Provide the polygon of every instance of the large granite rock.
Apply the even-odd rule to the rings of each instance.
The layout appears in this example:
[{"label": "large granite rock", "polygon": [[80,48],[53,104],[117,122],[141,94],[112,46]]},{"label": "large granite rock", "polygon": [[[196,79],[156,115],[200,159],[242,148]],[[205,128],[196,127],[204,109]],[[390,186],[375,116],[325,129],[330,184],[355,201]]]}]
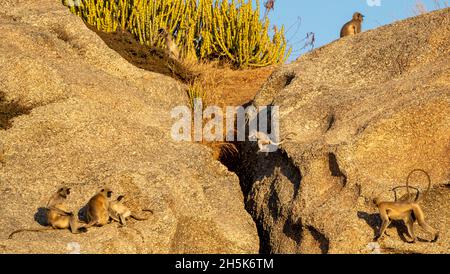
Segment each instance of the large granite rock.
[{"label": "large granite rock", "polygon": [[[432,192],[422,203],[430,225],[441,231],[440,241],[433,244],[423,242],[407,244],[403,235],[406,231],[400,222],[389,229],[390,237],[385,237],[380,243],[382,253],[449,253],[450,246],[450,116],[450,8],[435,12],[396,23],[352,37],[341,39],[314,51],[275,72],[253,101],[255,106],[280,105],[281,133],[296,132],[293,140],[283,145],[281,150],[268,156],[255,153],[257,146],[253,143],[244,144],[241,154],[242,165],[238,171],[244,187],[248,192],[247,206],[256,221],[262,236],[262,251],[272,253],[370,253],[375,245],[370,244],[381,223],[371,200],[376,197],[393,200],[392,187],[404,185],[406,176],[414,169],[421,168],[429,172],[432,179]],[[412,179],[413,185],[423,190],[428,186],[423,175],[416,174]],[[417,233],[421,239],[431,239],[430,235],[417,228]]]},{"label": "large granite rock", "polygon": [[[2,198],[0,236],[0,253],[65,253],[79,246],[81,253],[255,253],[259,251],[259,240],[254,222],[244,207],[244,200],[237,176],[212,159],[210,150],[201,145],[173,142],[169,133],[173,122],[169,112],[174,106],[187,105],[187,97],[183,87],[171,78],[141,70],[128,63],[108,47],[58,0],[24,1],[0,0],[0,112],[2,116],[0,134],[0,189]],[[125,194],[130,200],[132,209],[149,208],[155,212],[148,221],[130,222],[126,228],[119,228],[114,223],[102,228],[92,228],[86,234],[72,235],[68,230],[18,234],[12,241],[6,238],[14,229],[39,227],[40,207],[45,206],[48,198],[62,184],[72,187],[73,192],[68,201],[69,208],[75,212],[83,206],[93,194],[105,185],[110,187],[118,194]]]}]

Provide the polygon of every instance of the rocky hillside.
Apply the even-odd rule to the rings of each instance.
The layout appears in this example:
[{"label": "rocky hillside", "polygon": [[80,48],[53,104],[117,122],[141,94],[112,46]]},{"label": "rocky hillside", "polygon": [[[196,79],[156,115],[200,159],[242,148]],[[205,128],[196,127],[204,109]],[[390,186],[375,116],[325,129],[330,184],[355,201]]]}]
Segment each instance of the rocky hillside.
[{"label": "rocky hillside", "polygon": [[[0,253],[66,253],[79,244],[81,253],[254,253],[259,251],[259,241],[256,227],[251,217],[245,210],[238,177],[219,163],[211,160],[211,151],[202,145],[172,142],[169,131],[173,123],[169,113],[173,107],[187,104],[187,97],[183,86],[171,78],[139,69],[130,64],[109,48],[75,16],[57,0],[23,1],[0,0],[0,30],[2,34],[0,42],[0,189],[2,200],[0,228]],[[117,194],[125,194],[133,209],[150,208],[155,212],[148,221],[130,222],[126,228],[119,228],[114,223],[102,228],[92,228],[85,234],[73,235],[67,231],[17,234],[13,240],[6,239],[10,232],[17,229],[39,227],[42,210],[51,195],[61,185],[69,185],[73,191],[68,201],[69,209],[76,212],[103,186],[110,186]]]},{"label": "rocky hillside", "polygon": [[[420,242],[407,245],[405,236],[406,230],[401,222],[393,225],[380,243],[382,253],[448,253],[450,249],[450,70],[450,9],[445,9],[336,41],[305,56],[275,72],[254,100],[254,106],[280,105],[281,133],[296,132],[291,142],[284,144],[279,152],[270,155],[256,154],[257,146],[252,143],[244,144],[241,153],[241,164],[238,172],[245,188],[248,192],[247,207],[256,221],[261,235],[262,251],[270,253],[371,253],[370,243],[379,227],[380,220],[371,200],[377,196],[389,201],[394,199],[391,188],[403,185],[409,172],[417,168],[427,169],[432,179],[432,191],[422,204],[429,224],[440,231],[441,237],[437,243]],[[412,178],[414,185],[424,190],[427,184],[426,179],[417,175]],[[423,240],[432,238],[417,226],[416,233]]]},{"label": "rocky hillside", "polygon": [[[0,253],[66,253],[78,248],[82,253],[372,253],[374,246],[371,242],[380,226],[379,216],[372,203],[374,197],[393,201],[392,187],[403,185],[409,172],[417,168],[428,170],[432,179],[432,190],[422,203],[428,223],[440,231],[438,243],[425,242],[430,236],[417,226],[416,231],[421,241],[414,244],[407,244],[406,229],[401,222],[394,223],[380,242],[380,253],[449,253],[450,246],[450,93],[450,9],[441,10],[333,42],[302,57],[294,63],[282,67],[272,75],[253,101],[254,106],[280,105],[281,134],[295,133],[292,140],[282,145],[282,150],[268,155],[258,154],[255,142],[239,143],[239,155],[232,164],[235,174],[213,159],[211,150],[199,144],[173,142],[170,135],[172,107],[188,104],[185,87],[175,79],[140,69],[130,64],[111,48],[57,0],[0,0],[0,186],[2,205],[0,212]],[[25,232],[8,239],[9,233],[16,229],[41,227],[43,209],[52,193],[63,184],[73,189],[68,201],[69,210],[77,213],[97,191],[105,186],[112,188],[115,196],[124,194],[132,210],[151,209],[155,212],[147,221],[131,221],[122,229],[115,223],[100,228],[91,228],[87,233],[75,235],[66,230],[39,233]],[[414,187],[427,188],[424,176],[413,176]]]}]

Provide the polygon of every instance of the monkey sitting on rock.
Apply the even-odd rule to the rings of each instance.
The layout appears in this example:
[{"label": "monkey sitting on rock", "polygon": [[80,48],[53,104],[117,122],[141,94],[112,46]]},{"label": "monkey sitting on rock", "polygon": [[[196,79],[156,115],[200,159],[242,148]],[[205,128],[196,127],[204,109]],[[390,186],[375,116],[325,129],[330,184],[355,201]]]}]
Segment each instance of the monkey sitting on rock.
[{"label": "monkey sitting on rock", "polygon": [[351,21],[347,22],[342,28],[340,34],[340,36],[341,38],[347,36],[355,35],[361,32],[362,27],[362,23],[364,19],[364,15],[358,12],[355,12]]},{"label": "monkey sitting on rock", "polygon": [[[73,234],[87,232],[87,229],[93,226],[101,227],[108,224],[112,221],[118,221],[122,226],[126,226],[126,221],[130,217],[140,221],[147,220],[147,218],[140,217],[134,213],[125,205],[123,203],[124,195],[120,196],[114,201],[110,201],[113,191],[108,188],[103,188],[90,199],[85,208],[86,210],[86,225],[80,225],[76,216],[71,212],[67,212],[65,208],[64,203],[70,193],[70,188],[66,187],[62,187],[52,196],[47,205],[45,217],[49,227],[32,229],[22,229],[14,231],[9,235],[9,239],[12,239],[15,234],[26,231],[33,232],[38,232],[55,229],[70,229]],[[143,209],[142,211],[150,212],[153,213],[153,210]]]},{"label": "monkey sitting on rock", "polygon": [[70,193],[70,188],[66,187],[62,187],[54,194],[52,196],[47,204],[46,211],[46,221],[50,227],[45,228],[35,229],[23,229],[17,230],[13,232],[9,235],[9,239],[12,239],[14,234],[27,231],[30,232],[39,232],[48,230],[59,229],[70,229],[73,234],[83,233],[87,231],[87,228],[79,225],[77,218],[72,212],[67,212],[65,208],[64,203]]},{"label": "monkey sitting on rock", "polygon": [[158,34],[162,36],[165,40],[165,43],[166,49],[170,57],[176,60],[179,60],[180,56],[178,48],[173,38],[172,34],[171,34],[166,30],[162,28],[158,30]]},{"label": "monkey sitting on rock", "polygon": [[108,188],[103,188],[95,195],[90,199],[87,205],[86,211],[87,223],[87,227],[95,226],[100,227],[105,225],[109,223],[110,216],[109,215],[109,211],[110,203],[109,199],[111,198],[113,192]]}]

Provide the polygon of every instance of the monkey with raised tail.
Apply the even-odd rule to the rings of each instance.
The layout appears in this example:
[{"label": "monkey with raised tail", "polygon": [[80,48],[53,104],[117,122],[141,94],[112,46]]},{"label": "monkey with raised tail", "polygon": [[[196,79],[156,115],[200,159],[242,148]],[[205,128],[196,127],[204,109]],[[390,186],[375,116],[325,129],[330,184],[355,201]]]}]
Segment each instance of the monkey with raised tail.
[{"label": "monkey with raised tail", "polygon": [[[418,224],[428,233],[433,234],[434,238],[431,242],[437,242],[439,235],[439,231],[438,231],[427,224],[425,220],[425,215],[419,203],[424,197],[426,197],[431,187],[431,179],[429,175],[426,171],[419,169],[415,169],[407,176],[406,186],[408,190],[408,193],[398,201],[392,202],[388,202],[380,201],[378,198],[374,199],[374,204],[378,207],[382,223],[380,231],[377,237],[375,237],[374,241],[378,241],[384,234],[387,228],[390,224],[392,220],[404,220],[408,233],[413,240],[412,243],[416,242],[417,238],[414,233],[414,223],[417,219]],[[411,199],[411,195],[409,189],[409,179],[414,172],[423,172],[428,177],[428,189],[422,197],[417,196],[415,200]]]},{"label": "monkey with raised tail", "polygon": [[66,187],[62,187],[52,196],[47,204],[46,220],[49,226],[49,227],[37,229],[23,229],[17,230],[13,232],[9,235],[9,239],[12,239],[14,234],[27,231],[30,232],[39,232],[48,230],[59,229],[70,229],[72,233],[76,234],[86,232],[87,228],[79,225],[77,218],[72,212],[67,212],[65,208],[64,203],[70,193],[70,188]]},{"label": "monkey with raised tail", "polygon": [[355,35],[361,32],[362,27],[362,23],[364,19],[365,16],[358,12],[355,12],[351,21],[347,22],[342,28],[340,34],[340,36],[341,38],[347,36]]}]

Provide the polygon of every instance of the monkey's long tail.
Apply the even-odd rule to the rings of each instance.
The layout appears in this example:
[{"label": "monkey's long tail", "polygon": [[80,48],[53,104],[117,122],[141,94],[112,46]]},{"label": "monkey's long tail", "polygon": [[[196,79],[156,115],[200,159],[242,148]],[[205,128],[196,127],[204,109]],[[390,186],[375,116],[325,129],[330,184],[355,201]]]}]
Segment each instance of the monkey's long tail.
[{"label": "monkey's long tail", "polygon": [[417,172],[421,172],[425,174],[427,178],[428,182],[428,187],[426,191],[422,196],[423,197],[418,197],[416,200],[416,202],[425,198],[428,194],[431,188],[431,178],[429,174],[425,170],[421,169],[416,169],[412,171],[411,171],[406,180],[406,184],[408,196],[410,196],[410,193],[409,188],[410,190],[409,183],[410,177],[411,177],[413,173]]},{"label": "monkey's long tail", "polygon": [[281,145],[287,141],[293,140],[292,139],[291,135],[292,136],[294,136],[297,134],[293,132],[288,132],[290,133],[286,134],[285,138],[280,141],[282,142],[276,143],[273,142],[272,144],[276,146],[277,146]]},{"label": "monkey's long tail", "polygon": [[52,227],[47,227],[49,228],[33,229],[23,229],[17,230],[11,233],[8,237],[8,239],[13,239],[13,235],[14,235],[21,232],[41,232],[50,230],[54,230],[53,229]]},{"label": "monkey's long tail", "polygon": [[148,218],[141,217],[134,214],[132,214],[131,217],[136,220],[139,221],[149,220],[148,219]]},{"label": "monkey's long tail", "polygon": [[408,202],[410,199],[410,194],[407,194],[407,196],[404,196],[399,199],[398,200],[397,194],[397,190],[403,188],[412,189],[416,191],[415,200],[417,201],[419,197],[420,193],[420,190],[418,188],[410,186],[408,187],[404,186],[400,186],[392,189],[392,190],[394,193],[395,202],[400,201],[405,201],[401,199],[407,197]]},{"label": "monkey's long tail", "polygon": [[[137,214],[132,214],[131,217],[136,220],[141,221],[148,220],[148,218],[141,217],[136,215]],[[147,209],[143,209],[140,211],[145,212],[151,212],[149,213],[154,214],[153,210]]]}]

